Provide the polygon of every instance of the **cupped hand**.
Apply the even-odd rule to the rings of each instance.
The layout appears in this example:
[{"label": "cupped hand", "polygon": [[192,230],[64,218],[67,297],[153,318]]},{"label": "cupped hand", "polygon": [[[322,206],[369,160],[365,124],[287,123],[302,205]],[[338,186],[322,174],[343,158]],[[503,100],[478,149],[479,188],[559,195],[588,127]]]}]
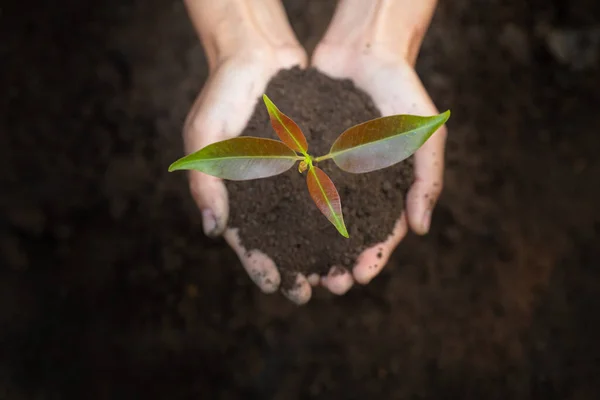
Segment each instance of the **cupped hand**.
[{"label": "cupped hand", "polygon": [[[338,46],[322,42],[315,50],[312,60],[312,65],[323,73],[333,78],[351,79],[357,87],[369,94],[383,116],[398,114],[411,114],[428,116],[440,113],[423,86],[411,62],[386,52],[379,52],[367,43],[357,43],[353,46]],[[335,293],[344,294],[352,285],[353,281],[363,284],[370,282],[381,270],[388,261],[390,255],[407,233],[409,226],[415,233],[423,235],[428,232],[433,208],[441,192],[443,183],[444,153],[447,130],[445,125],[433,134],[430,138],[414,155],[414,182],[407,195],[405,210],[397,221],[393,231],[385,242],[376,245],[364,251],[358,258],[351,275],[335,266],[328,276],[321,278],[321,283]]]},{"label": "cupped hand", "polygon": [[[254,49],[239,53],[217,65],[211,73],[190,111],[184,126],[184,142],[187,155],[212,143],[237,136],[242,132],[252,115],[257,101],[264,92],[271,78],[280,70],[296,66],[305,67],[307,60],[304,50],[298,47],[279,49]],[[280,286],[280,274],[274,262],[258,249],[245,249],[241,244],[237,227],[227,227],[229,211],[227,190],[222,180],[197,171],[189,171],[189,182],[191,193],[202,214],[203,230],[209,236],[214,237],[222,235],[238,256],[243,266],[251,278],[264,293],[274,293]],[[311,287],[306,277],[298,275],[294,291],[283,292],[290,300],[298,304],[306,303],[311,298]]]}]

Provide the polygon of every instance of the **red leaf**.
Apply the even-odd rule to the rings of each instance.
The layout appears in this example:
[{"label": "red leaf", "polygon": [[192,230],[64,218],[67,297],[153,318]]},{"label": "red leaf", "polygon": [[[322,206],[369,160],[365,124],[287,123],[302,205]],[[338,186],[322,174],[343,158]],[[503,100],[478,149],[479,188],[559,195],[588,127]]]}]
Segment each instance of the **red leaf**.
[{"label": "red leaf", "polygon": [[307,176],[307,184],[309,192],[313,200],[319,209],[336,228],[342,236],[348,238],[349,236],[343,220],[342,210],[340,198],[338,192],[330,178],[322,170],[314,166],[309,169]]},{"label": "red leaf", "polygon": [[292,149],[305,155],[308,149],[307,141],[299,126],[290,118],[281,112],[269,98],[264,93],[263,98],[269,114],[272,126],[280,139],[288,146]]},{"label": "red leaf", "polygon": [[320,159],[331,158],[344,171],[352,173],[364,173],[388,167],[404,160],[414,154],[449,118],[451,112],[447,111],[438,115],[426,117],[411,115],[396,115],[374,119],[354,126],[348,129],[339,136],[333,144],[328,155]]}]

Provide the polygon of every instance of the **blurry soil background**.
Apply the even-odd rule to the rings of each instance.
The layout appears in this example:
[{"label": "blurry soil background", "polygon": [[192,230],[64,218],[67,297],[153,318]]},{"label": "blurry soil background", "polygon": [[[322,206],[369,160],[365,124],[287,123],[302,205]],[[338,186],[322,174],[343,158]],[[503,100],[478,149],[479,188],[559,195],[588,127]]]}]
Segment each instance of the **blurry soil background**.
[{"label": "blurry soil background", "polygon": [[[169,174],[166,167],[183,153],[180,132],[183,120],[206,75],[205,58],[180,0],[18,2],[10,0],[0,5],[0,399],[447,399],[597,399],[600,394],[600,158],[600,3],[594,0],[441,1],[418,60],[418,71],[440,109],[451,108],[445,189],[427,237],[408,236],[382,274],[366,287],[357,287],[337,298],[318,289],[309,305],[297,308],[278,295],[264,295],[254,286],[223,241],[205,238],[183,174]],[[285,1],[294,29],[311,50],[328,24],[334,1]]]}]

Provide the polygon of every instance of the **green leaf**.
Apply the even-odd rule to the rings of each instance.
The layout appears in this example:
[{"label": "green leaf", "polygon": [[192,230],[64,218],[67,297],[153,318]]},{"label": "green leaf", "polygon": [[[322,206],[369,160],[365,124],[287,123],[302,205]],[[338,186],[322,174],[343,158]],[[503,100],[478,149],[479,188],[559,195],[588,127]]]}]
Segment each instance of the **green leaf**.
[{"label": "green leaf", "polygon": [[271,139],[251,137],[237,137],[211,144],[194,153],[177,160],[169,167],[169,171],[182,170],[196,170],[217,177],[230,180],[246,180],[262,178],[276,175],[284,172],[293,166],[296,161],[302,158],[282,142]]},{"label": "green leaf", "polygon": [[266,94],[263,94],[263,99],[270,117],[272,126],[279,138],[292,149],[305,155],[307,155],[308,146],[307,141],[300,127],[290,118],[286,115],[282,113],[268,97]]},{"label": "green leaf", "polygon": [[348,129],[339,136],[333,144],[328,155],[317,158],[322,159],[332,158],[341,170],[353,173],[363,173],[385,168],[404,160],[416,152],[450,117],[450,110],[435,116],[425,117],[413,115],[397,115],[379,118],[356,125]]},{"label": "green leaf", "polygon": [[343,220],[342,210],[340,197],[337,190],[329,177],[322,170],[315,166],[311,166],[307,175],[307,184],[309,192],[313,200],[319,209],[325,216],[336,228],[341,235],[348,238],[349,236]]}]

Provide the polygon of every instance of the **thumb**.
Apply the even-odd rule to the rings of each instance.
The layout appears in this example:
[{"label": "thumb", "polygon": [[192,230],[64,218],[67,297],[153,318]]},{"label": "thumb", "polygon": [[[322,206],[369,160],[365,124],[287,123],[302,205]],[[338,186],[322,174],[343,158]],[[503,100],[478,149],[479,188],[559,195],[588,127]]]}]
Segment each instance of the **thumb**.
[{"label": "thumb", "polygon": [[[220,236],[224,231],[227,225],[229,209],[228,196],[225,185],[221,179],[195,170],[189,170],[188,175],[190,192],[202,216],[203,230],[206,235],[212,237]],[[218,122],[218,115],[211,114],[214,110],[204,108],[198,113],[193,109],[185,124],[184,131],[184,140],[187,153],[191,153],[220,140],[223,135]],[[204,98],[202,92],[194,107],[202,106]]]},{"label": "thumb", "polygon": [[447,129],[443,125],[415,154],[415,180],[407,195],[407,202],[408,220],[411,227],[415,233],[422,235],[426,234],[429,230],[432,212],[442,190],[443,184],[444,160],[444,149],[447,133]]},{"label": "thumb", "polygon": [[189,171],[189,179],[190,191],[194,200],[202,214],[203,231],[207,236],[214,237],[221,235],[224,231],[227,225],[229,210],[227,191],[223,182],[221,179],[196,171]]}]

